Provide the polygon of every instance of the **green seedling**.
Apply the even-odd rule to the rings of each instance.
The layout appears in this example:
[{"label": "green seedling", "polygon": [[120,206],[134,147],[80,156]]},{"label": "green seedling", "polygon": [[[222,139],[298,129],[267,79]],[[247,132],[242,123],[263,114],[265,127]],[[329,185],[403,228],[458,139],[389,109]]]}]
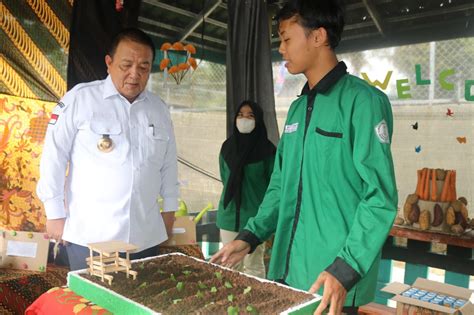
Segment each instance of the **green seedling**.
[{"label": "green seedling", "polygon": [[245,288],[243,292],[244,294],[248,294],[252,289],[252,288],[253,287],[249,286]]},{"label": "green seedling", "polygon": [[227,296],[227,300],[230,302],[233,302],[234,298],[235,297],[231,294]]},{"label": "green seedling", "polygon": [[204,296],[203,294],[199,289],[196,295],[196,297],[201,298],[205,297]]},{"label": "green seedling", "polygon": [[147,282],[144,282],[140,284],[138,288],[143,288],[147,286]]},{"label": "green seedling", "polygon": [[228,315],[238,315],[239,313],[239,309],[237,306],[233,307],[235,306],[229,306],[227,309],[227,311]]},{"label": "green seedling", "polygon": [[224,285],[226,288],[233,288],[232,284],[228,281],[226,281]]},{"label": "green seedling", "polygon": [[184,288],[184,283],[182,282],[178,282],[176,286],[177,290],[180,291]]},{"label": "green seedling", "polygon": [[212,293],[216,293],[217,292],[217,288],[214,286],[213,286],[210,291]]},{"label": "green seedling", "polygon": [[187,276],[191,274],[191,271],[187,270],[184,270],[182,273]]},{"label": "green seedling", "polygon": [[173,302],[173,304],[176,304],[180,302],[181,301],[183,300],[181,299],[174,299]]},{"label": "green seedling", "polygon": [[207,287],[205,284],[200,281],[198,283],[198,287],[201,289],[206,289]]},{"label": "green seedling", "polygon": [[170,278],[172,281],[176,281],[176,279],[173,273],[172,275],[171,273]]},{"label": "green seedling", "polygon": [[215,272],[215,275],[217,279],[222,280],[222,272]]},{"label": "green seedling", "polygon": [[248,312],[253,315],[257,315],[259,314],[256,308],[251,305],[247,305],[246,310]]}]

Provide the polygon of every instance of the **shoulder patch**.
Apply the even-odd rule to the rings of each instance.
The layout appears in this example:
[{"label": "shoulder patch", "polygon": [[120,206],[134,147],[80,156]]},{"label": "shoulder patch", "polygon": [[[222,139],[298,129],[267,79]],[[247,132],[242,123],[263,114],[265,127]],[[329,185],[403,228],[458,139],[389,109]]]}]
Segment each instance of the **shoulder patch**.
[{"label": "shoulder patch", "polygon": [[51,117],[49,123],[51,125],[55,125],[58,119],[59,119],[59,115],[57,114],[53,114],[55,113],[51,114]]},{"label": "shoulder patch", "polygon": [[65,103],[61,102],[60,102],[54,107],[53,112],[54,114],[58,114],[64,112],[65,108],[66,110],[67,105]]},{"label": "shoulder patch", "polygon": [[51,117],[49,123],[51,125],[55,125],[57,121],[59,118],[60,114],[62,114],[65,110],[67,106],[65,103],[61,102],[59,102],[54,108],[52,112]]},{"label": "shoulder patch", "polygon": [[390,143],[388,128],[387,124],[385,120],[383,120],[377,124],[375,128],[375,132],[378,138],[381,143]]}]

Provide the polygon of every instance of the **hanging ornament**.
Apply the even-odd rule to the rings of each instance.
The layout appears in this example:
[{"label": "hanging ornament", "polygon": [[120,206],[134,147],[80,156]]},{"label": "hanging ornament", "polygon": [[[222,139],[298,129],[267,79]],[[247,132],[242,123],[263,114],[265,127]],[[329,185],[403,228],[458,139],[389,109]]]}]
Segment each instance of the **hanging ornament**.
[{"label": "hanging ornament", "polygon": [[116,0],[115,3],[115,8],[117,12],[121,12],[123,9],[124,0]]},{"label": "hanging ornament", "polygon": [[160,63],[160,70],[164,71],[166,79],[169,74],[174,80],[179,85],[192,67],[194,71],[197,67],[196,59],[190,56],[196,53],[196,48],[190,44],[184,45],[180,42],[175,42],[174,44],[166,43],[162,44],[160,50],[163,51],[164,56]]}]

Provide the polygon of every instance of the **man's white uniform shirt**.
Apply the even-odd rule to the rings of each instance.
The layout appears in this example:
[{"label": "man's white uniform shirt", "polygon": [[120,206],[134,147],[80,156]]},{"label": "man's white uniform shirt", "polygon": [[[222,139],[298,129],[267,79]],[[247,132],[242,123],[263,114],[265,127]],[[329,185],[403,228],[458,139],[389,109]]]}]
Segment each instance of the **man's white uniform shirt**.
[{"label": "man's white uniform shirt", "polygon": [[[143,91],[131,105],[118,91],[109,76],[104,80],[81,84],[76,86],[66,94],[54,110],[47,131],[40,168],[40,178],[37,188],[38,197],[43,201],[48,219],[66,218],[63,239],[73,243],[85,246],[89,243],[113,240],[120,240],[137,245],[141,251],[167,240],[166,230],[157,203],[157,196],[162,195],[164,211],[175,211],[178,206],[178,193],[176,145],[169,110],[163,101],[154,93]],[[101,152],[96,144],[108,135],[114,144],[111,152]]]}]

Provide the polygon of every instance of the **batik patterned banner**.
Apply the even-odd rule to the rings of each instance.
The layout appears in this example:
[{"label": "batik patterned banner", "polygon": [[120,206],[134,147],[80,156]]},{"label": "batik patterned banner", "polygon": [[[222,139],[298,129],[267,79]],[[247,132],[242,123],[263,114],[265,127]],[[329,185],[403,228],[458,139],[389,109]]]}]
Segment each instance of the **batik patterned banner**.
[{"label": "batik patterned banner", "polygon": [[55,105],[55,103],[41,101],[0,94],[0,214],[0,228],[6,229],[44,232],[45,224],[45,217],[42,205],[35,192],[39,174],[39,163],[41,155],[43,142],[48,124],[51,111]]},{"label": "batik patterned banner", "polygon": [[66,0],[0,0],[0,42],[2,46],[0,57],[0,93],[43,100],[56,101],[60,99],[66,91],[66,82],[67,62],[69,46],[69,33],[68,29],[70,22],[72,10],[71,4]]}]

